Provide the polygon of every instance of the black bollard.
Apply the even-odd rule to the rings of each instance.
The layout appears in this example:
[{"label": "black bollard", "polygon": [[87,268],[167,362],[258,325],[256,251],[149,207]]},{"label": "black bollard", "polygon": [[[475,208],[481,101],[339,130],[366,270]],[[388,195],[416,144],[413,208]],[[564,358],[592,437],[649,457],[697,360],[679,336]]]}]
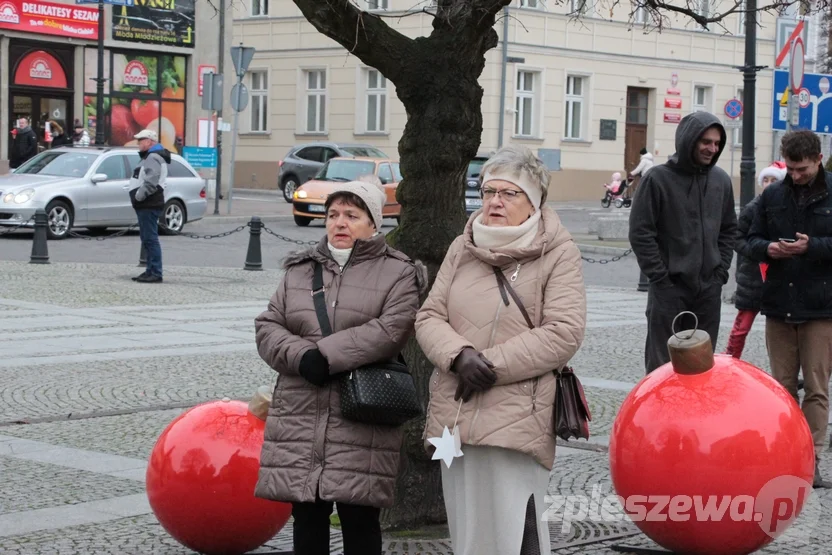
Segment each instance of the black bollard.
[{"label": "black bollard", "polygon": [[34,220],[34,235],[30,260],[31,264],[49,264],[49,258],[47,242],[47,234],[48,218],[44,209],[36,209]]},{"label": "black bollard", "polygon": [[145,246],[143,242],[141,243],[140,252],[140,256],[138,266],[141,267],[146,267],[147,263],[147,254]]},{"label": "black bollard", "polygon": [[262,270],[261,242],[260,240],[262,223],[259,217],[253,216],[249,223],[250,231],[250,235],[246,259],[245,261],[244,270],[257,271]]},{"label": "black bollard", "polygon": [[649,281],[643,272],[640,271],[640,276],[638,284],[637,291],[641,292],[645,292],[649,290]]}]

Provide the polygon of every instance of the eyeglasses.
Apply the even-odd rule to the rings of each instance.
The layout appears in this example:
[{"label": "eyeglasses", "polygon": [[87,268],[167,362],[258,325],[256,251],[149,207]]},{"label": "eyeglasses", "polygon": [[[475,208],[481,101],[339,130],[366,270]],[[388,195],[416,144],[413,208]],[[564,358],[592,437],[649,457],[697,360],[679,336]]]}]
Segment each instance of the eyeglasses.
[{"label": "eyeglasses", "polygon": [[495,195],[499,194],[501,198],[507,202],[512,202],[516,200],[519,195],[524,195],[524,192],[510,189],[497,190],[489,187],[481,188],[481,195],[484,200],[489,200],[493,199]]}]

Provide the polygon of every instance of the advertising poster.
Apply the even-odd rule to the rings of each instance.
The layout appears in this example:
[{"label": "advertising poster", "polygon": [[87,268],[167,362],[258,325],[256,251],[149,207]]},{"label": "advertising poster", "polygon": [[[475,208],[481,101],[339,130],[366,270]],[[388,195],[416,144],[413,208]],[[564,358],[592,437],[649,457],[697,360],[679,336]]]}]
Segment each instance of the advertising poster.
[{"label": "advertising poster", "polygon": [[168,46],[195,47],[195,0],[138,0],[134,6],[113,6],[112,19],[113,39],[122,41],[147,43]]}]

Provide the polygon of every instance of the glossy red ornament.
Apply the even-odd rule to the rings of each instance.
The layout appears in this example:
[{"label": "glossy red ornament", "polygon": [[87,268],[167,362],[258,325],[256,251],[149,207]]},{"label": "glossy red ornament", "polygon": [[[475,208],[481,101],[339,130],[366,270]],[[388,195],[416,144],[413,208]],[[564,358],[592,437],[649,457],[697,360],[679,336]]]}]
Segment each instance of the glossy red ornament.
[{"label": "glossy red ornament", "polygon": [[290,518],[291,504],[270,501],[254,497],[265,422],[250,412],[244,402],[223,400],[203,404],[190,409],[171,422],[160,436],[151,454],[146,477],[146,487],[150,505],[159,522],[172,537],[188,548],[207,555],[243,554],[259,547],[276,535]]},{"label": "glossy red ornament", "polygon": [[[812,492],[815,459],[812,435],[800,408],[787,391],[768,374],[750,364],[726,355],[713,355],[708,338],[706,354],[701,351],[689,360],[678,359],[683,365],[699,365],[699,370],[681,369],[676,359],[650,373],[630,392],[617,415],[610,440],[610,464],[612,483],[626,514],[652,540],[675,553],[721,555],[749,554],[767,545],[786,530],[798,516]],[[710,503],[715,512],[705,512]]]}]

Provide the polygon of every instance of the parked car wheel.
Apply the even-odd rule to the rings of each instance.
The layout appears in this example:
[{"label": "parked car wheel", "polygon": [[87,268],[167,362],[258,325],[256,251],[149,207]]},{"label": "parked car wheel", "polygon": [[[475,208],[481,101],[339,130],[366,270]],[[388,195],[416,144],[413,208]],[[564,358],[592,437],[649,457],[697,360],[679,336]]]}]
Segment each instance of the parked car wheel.
[{"label": "parked car wheel", "polygon": [[160,223],[166,226],[160,229],[165,234],[173,234],[181,232],[186,222],[185,210],[181,202],[177,200],[169,200],[166,204],[160,217]]},{"label": "parked car wheel", "polygon": [[73,224],[74,219],[71,207],[67,202],[60,200],[54,200],[48,204],[46,208],[47,218],[47,235],[49,239],[59,240],[68,237]]},{"label": "parked car wheel", "polygon": [[299,184],[296,176],[290,174],[284,178],[283,183],[283,195],[286,202],[291,203],[293,202],[293,195]]},{"label": "parked car wheel", "polygon": [[305,217],[299,216],[294,216],[294,220],[296,225],[299,226],[304,227],[308,226],[311,222],[312,218]]}]

